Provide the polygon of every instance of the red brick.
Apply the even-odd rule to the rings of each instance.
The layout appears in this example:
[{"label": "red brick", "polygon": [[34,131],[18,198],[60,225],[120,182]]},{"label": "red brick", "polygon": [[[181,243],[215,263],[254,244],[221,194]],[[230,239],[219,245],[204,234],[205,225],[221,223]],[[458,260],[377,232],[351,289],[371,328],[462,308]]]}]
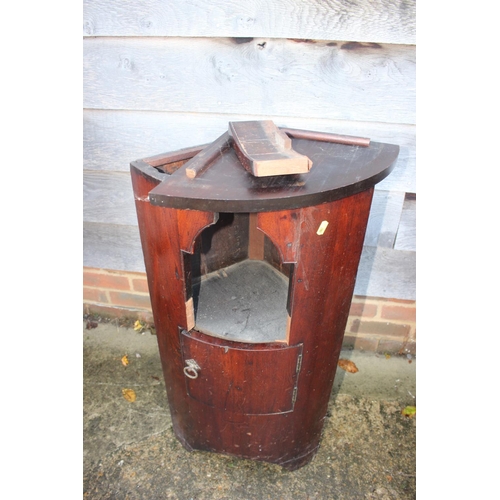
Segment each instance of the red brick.
[{"label": "red brick", "polygon": [[367,317],[374,317],[377,312],[377,307],[375,304],[357,303],[353,301],[349,313],[350,316]]},{"label": "red brick", "polygon": [[385,319],[402,321],[415,322],[416,320],[416,307],[408,307],[389,305],[383,305],[381,313],[381,317]]},{"label": "red brick", "polygon": [[367,321],[362,321],[358,319],[355,319],[350,327],[349,331],[355,333],[363,333],[382,336],[408,337],[411,330],[410,325],[387,322]]},{"label": "red brick", "polygon": [[108,302],[106,294],[104,291],[94,288],[90,288],[84,287],[83,290],[83,299],[95,302],[106,303]]},{"label": "red brick", "polygon": [[149,293],[148,282],[147,284],[147,279],[143,278],[133,278],[132,281],[133,290],[136,291],[145,293]]},{"label": "red brick", "polygon": [[141,309],[151,309],[151,304],[150,299],[148,295],[142,295],[130,293],[120,292],[110,292],[111,303],[116,305]]},{"label": "red brick", "polygon": [[107,274],[101,274],[84,271],[83,283],[84,285],[99,288],[103,288],[121,290],[130,290],[129,279],[123,276]]}]

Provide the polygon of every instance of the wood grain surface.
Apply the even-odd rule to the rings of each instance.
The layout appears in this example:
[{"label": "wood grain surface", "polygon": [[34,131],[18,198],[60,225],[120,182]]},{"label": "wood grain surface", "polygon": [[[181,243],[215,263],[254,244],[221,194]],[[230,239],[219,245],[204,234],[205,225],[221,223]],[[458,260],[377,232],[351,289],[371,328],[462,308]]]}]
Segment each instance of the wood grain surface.
[{"label": "wood grain surface", "polygon": [[333,119],[411,124],[415,124],[415,47],[408,45],[379,45],[345,42],[320,42],[313,44],[303,44],[283,39],[254,40],[240,45],[228,38],[103,38],[89,38],[84,42],[84,107],[98,109],[118,109],[218,113],[240,113]]},{"label": "wood grain surface", "polygon": [[233,148],[242,166],[253,175],[258,177],[307,173],[310,169],[312,163],[309,158],[296,152],[292,147],[292,141],[288,135],[277,127],[272,120],[265,120],[257,121],[253,120],[242,122],[229,122],[229,133],[233,140]]},{"label": "wood grain surface", "polygon": [[159,0],[144,0],[140,2],[132,0],[83,0],[83,36],[192,36],[211,37],[215,36],[242,37],[267,37],[309,39],[335,39],[393,43],[415,43],[415,0],[405,0],[397,2],[389,0],[363,0],[353,3],[337,0],[251,0],[244,2],[233,0],[198,1],[192,2],[177,0],[166,2]]}]

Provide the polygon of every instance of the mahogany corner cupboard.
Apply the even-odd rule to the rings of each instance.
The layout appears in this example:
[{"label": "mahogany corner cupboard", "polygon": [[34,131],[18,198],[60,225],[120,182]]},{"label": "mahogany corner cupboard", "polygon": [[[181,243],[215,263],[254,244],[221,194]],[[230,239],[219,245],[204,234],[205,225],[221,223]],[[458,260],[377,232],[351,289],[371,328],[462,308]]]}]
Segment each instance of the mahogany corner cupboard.
[{"label": "mahogany corner cupboard", "polygon": [[398,146],[353,137],[277,128],[270,122],[230,122],[229,131],[210,145],[189,148],[131,162],[131,175],[154,320],[174,432],[186,449],[208,451],[278,464],[292,471],[308,463],[318,449],[353,293],[375,184],[390,174],[399,152]]}]

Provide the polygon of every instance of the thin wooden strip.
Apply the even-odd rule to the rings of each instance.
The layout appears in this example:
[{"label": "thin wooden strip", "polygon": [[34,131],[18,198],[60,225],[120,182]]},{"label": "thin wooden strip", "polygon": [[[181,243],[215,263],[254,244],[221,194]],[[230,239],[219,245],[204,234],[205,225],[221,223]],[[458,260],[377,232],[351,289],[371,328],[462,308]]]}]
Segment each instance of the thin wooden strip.
[{"label": "thin wooden strip", "polygon": [[265,236],[263,232],[258,229],[257,224],[257,213],[249,213],[249,234],[248,257],[251,260],[264,260],[264,250]]},{"label": "thin wooden strip", "polygon": [[285,128],[279,129],[284,132],[292,138],[300,139],[304,139],[336,143],[348,145],[368,147],[370,144],[370,139],[368,138],[322,132]]},{"label": "thin wooden strip", "polygon": [[232,141],[227,131],[208,146],[201,151],[195,156],[188,161],[185,165],[185,174],[189,179],[194,179],[202,174],[213,162],[216,158],[220,156],[223,151],[230,147]]},{"label": "thin wooden strip", "polygon": [[177,161],[187,160],[192,158],[206,148],[210,144],[205,144],[205,145],[190,147],[167,153],[164,153],[145,158],[142,160],[144,161],[153,167],[160,167],[170,163],[179,162]]}]

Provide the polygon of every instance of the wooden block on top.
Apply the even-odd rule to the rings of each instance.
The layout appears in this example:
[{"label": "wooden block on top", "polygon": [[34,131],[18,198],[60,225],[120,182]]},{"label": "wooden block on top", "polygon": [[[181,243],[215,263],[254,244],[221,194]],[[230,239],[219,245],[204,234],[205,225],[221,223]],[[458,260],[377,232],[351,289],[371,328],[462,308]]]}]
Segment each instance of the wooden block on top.
[{"label": "wooden block on top", "polygon": [[257,177],[280,175],[300,174],[309,172],[313,162],[306,156],[298,153],[292,149],[292,140],[270,120],[257,121],[229,122],[229,133],[234,141],[233,146],[238,157],[244,168]]}]

